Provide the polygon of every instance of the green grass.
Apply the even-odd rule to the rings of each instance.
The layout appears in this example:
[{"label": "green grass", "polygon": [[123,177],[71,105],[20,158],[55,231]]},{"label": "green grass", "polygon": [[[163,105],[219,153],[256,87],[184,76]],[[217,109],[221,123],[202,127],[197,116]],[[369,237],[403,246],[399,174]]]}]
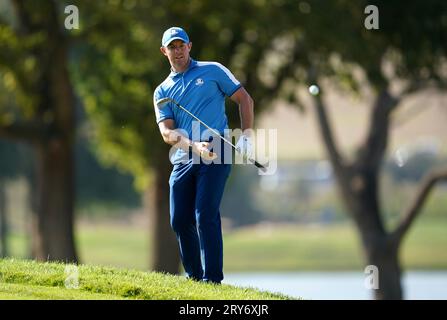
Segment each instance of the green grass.
[{"label": "green grass", "polygon": [[237,231],[227,235],[224,242],[225,248],[225,263],[227,270],[243,271],[247,270],[258,271],[266,271],[273,270],[277,271],[310,270],[336,270],[357,269],[361,267],[362,263],[356,235],[348,224],[325,226],[320,225],[302,226],[298,225],[277,227],[268,225],[255,227]]},{"label": "green grass", "polygon": [[69,300],[108,300],[127,299],[116,295],[96,293],[87,291],[76,290],[59,287],[21,284],[7,283],[0,283],[0,300],[35,300],[39,299],[52,300]]},{"label": "green grass", "polygon": [[145,270],[149,264],[150,254],[150,238],[147,230],[124,225],[108,225],[100,226],[83,225],[78,228],[79,232],[77,238],[79,244],[81,260],[92,264],[96,264],[116,266],[127,268],[135,268],[141,270]]},{"label": "green grass", "polygon": [[177,276],[153,272],[145,272],[133,270],[85,265],[78,266],[78,287],[72,289],[65,287],[67,275],[65,271],[67,265],[60,263],[41,263],[29,260],[0,259],[0,299],[96,299],[117,299],[180,300],[231,299],[240,300],[265,299],[288,299],[287,296],[271,293],[250,288],[243,288],[227,285],[217,285],[200,283]]},{"label": "green grass", "polygon": [[[363,266],[363,256],[357,234],[352,225],[348,223],[331,225],[263,225],[224,232],[224,272],[257,271],[338,270],[357,270]],[[83,224],[78,226],[76,237],[81,260],[85,264],[106,265],[147,270],[150,265],[150,238],[146,228],[129,225],[99,225]],[[421,269],[428,270],[447,269],[447,219],[434,219],[421,216],[410,231],[401,248],[401,262],[405,269]],[[16,236],[11,239],[12,254],[18,257],[24,257],[25,240],[23,236]]]},{"label": "green grass", "polygon": [[404,241],[401,250],[401,260],[404,266],[411,269],[447,269],[447,219],[422,219],[420,223],[417,220]]},{"label": "green grass", "polygon": [[[236,231],[224,234],[224,249],[225,271],[250,271],[335,269],[340,270],[357,268],[362,265],[356,238],[354,231],[347,225],[326,227],[300,226],[263,226],[236,230]],[[93,264],[110,265],[145,270],[150,262],[150,241],[146,231],[142,229],[113,225],[98,227],[85,225],[79,229],[78,240],[82,261]]]}]

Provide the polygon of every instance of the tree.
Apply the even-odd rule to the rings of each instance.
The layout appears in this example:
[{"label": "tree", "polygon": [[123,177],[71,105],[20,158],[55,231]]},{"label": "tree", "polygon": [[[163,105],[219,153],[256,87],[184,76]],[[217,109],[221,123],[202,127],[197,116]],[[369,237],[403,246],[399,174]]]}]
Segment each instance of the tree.
[{"label": "tree", "polygon": [[14,0],[9,8],[13,14],[2,18],[0,25],[0,63],[6,84],[15,99],[10,105],[1,105],[0,122],[0,137],[29,143],[33,146],[36,158],[36,184],[34,188],[36,202],[35,215],[33,219],[33,257],[42,260],[59,260],[77,262],[77,257],[73,236],[73,213],[74,191],[73,176],[74,164],[73,160],[74,106],[74,98],[71,81],[67,68],[68,63],[67,38],[59,22],[58,7],[54,1],[39,2]]},{"label": "tree", "polygon": [[[15,9],[17,18],[2,23],[2,54],[0,60],[6,73],[5,79],[16,99],[2,106],[0,133],[1,137],[29,142],[35,147],[37,159],[37,183],[36,187],[37,213],[34,231],[34,254],[37,258],[77,261],[73,239],[73,203],[75,198],[73,180],[73,140],[75,128],[74,99],[71,77],[75,78],[80,95],[92,121],[97,122],[96,128],[102,128],[106,134],[112,133],[106,137],[96,137],[107,163],[117,163],[117,148],[122,147],[121,166],[136,175],[137,185],[149,190],[155,190],[155,209],[161,215],[154,215],[154,233],[160,241],[156,241],[155,270],[176,272],[179,265],[178,253],[174,249],[175,239],[168,229],[170,225],[157,217],[167,214],[168,199],[166,195],[168,168],[160,159],[167,154],[166,146],[142,140],[138,137],[152,137],[157,130],[154,121],[146,121],[153,113],[148,107],[150,95],[146,85],[148,77],[156,73],[153,62],[147,59],[147,44],[144,37],[149,34],[139,24],[132,21],[143,9],[147,13],[151,9],[143,2],[135,6],[131,4],[101,2],[89,3],[82,1],[73,2],[79,9],[82,20],[81,32],[64,30],[61,25],[65,3],[50,0],[40,3],[12,1],[13,6],[2,9]],[[151,162],[157,173],[152,182],[146,159],[155,159]],[[101,118],[94,104],[99,101]],[[139,27],[140,33],[134,32],[133,26]],[[127,56],[135,50],[135,57]],[[71,53],[70,64],[67,57]],[[157,187],[150,188],[153,182]],[[129,105],[134,112],[129,112]]]},{"label": "tree", "polygon": [[[399,250],[406,234],[420,211],[428,194],[437,182],[447,179],[446,170],[433,173],[427,177],[413,203],[402,215],[400,223],[390,232],[385,229],[380,199],[380,173],[390,131],[392,115],[406,96],[428,85],[434,85],[445,88],[446,78],[440,71],[445,62],[446,52],[445,16],[446,8],[445,4],[437,2],[410,5],[380,1],[375,3],[380,9],[380,30],[370,31],[362,27],[359,22],[367,2],[352,4],[341,2],[325,6],[327,10],[339,18],[335,21],[317,19],[318,26],[309,26],[310,31],[304,34],[306,44],[312,43],[316,44],[305,57],[309,83],[318,83],[320,78],[327,77],[337,80],[344,80],[354,90],[361,85],[354,75],[356,65],[364,71],[366,81],[376,94],[376,99],[372,102],[369,129],[366,139],[360,146],[352,160],[343,155],[336,143],[327,112],[327,102],[322,95],[315,96],[315,106],[322,139],[333,167],[342,198],[359,232],[367,264],[378,266],[380,273],[380,286],[374,295],[379,299],[401,299],[403,295],[400,281],[401,267],[399,260]],[[391,82],[400,82],[404,88],[401,92],[392,91]],[[387,62],[392,66],[391,76],[384,66]],[[325,38],[330,34],[336,34],[332,39]],[[315,10],[323,9],[315,3]],[[331,63],[331,58],[336,58],[337,63]]]},{"label": "tree", "polygon": [[79,8],[81,20],[80,32],[73,36],[73,53],[72,70],[77,90],[93,129],[91,139],[96,154],[103,164],[112,165],[133,175],[135,179],[135,186],[143,195],[145,209],[150,216],[150,234],[153,240],[151,270],[178,273],[180,261],[175,237],[169,226],[169,190],[168,183],[170,164],[167,160],[168,148],[160,139],[153,111],[150,107],[152,99],[151,93],[159,76],[161,60],[155,53],[150,40],[154,38],[152,22],[148,17],[156,10],[145,2],[136,2],[132,4],[117,2],[111,3],[74,1]]}]

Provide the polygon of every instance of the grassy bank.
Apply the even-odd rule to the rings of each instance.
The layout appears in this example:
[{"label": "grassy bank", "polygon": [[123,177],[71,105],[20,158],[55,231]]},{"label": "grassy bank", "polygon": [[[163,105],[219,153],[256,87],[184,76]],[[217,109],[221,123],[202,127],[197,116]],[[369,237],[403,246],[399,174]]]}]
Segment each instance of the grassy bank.
[{"label": "grassy bank", "polygon": [[40,263],[33,261],[6,259],[0,261],[0,299],[138,299],[161,300],[184,299],[190,300],[199,299],[235,299],[240,300],[263,299],[286,299],[286,296],[270,293],[248,288],[241,288],[228,285],[216,285],[200,283],[180,277],[152,272],[144,272],[132,270],[83,265],[78,266],[77,272],[78,276],[76,281],[73,281],[74,272],[66,272],[67,265],[60,263]]}]

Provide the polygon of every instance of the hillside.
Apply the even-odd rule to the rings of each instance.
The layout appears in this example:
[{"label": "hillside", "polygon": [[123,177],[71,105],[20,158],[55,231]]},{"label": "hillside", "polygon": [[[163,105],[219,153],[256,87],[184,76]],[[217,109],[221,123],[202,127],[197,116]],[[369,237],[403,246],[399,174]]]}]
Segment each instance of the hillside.
[{"label": "hillside", "polygon": [[0,259],[0,299],[81,299],[85,300],[122,299],[169,300],[254,300],[287,299],[287,297],[280,295],[248,288],[243,288],[227,285],[216,285],[200,283],[177,276],[153,272],[146,272],[97,266],[81,265],[77,267],[60,263],[42,263],[26,260]]}]

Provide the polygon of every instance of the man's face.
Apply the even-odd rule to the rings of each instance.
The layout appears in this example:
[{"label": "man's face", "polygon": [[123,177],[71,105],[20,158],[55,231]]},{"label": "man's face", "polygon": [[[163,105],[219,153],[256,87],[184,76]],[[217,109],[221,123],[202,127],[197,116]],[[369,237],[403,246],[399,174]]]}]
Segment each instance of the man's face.
[{"label": "man's face", "polygon": [[193,43],[185,43],[180,40],[173,40],[168,46],[160,48],[161,52],[167,57],[171,65],[175,71],[180,72],[185,71],[188,66],[190,56],[189,54]]}]

